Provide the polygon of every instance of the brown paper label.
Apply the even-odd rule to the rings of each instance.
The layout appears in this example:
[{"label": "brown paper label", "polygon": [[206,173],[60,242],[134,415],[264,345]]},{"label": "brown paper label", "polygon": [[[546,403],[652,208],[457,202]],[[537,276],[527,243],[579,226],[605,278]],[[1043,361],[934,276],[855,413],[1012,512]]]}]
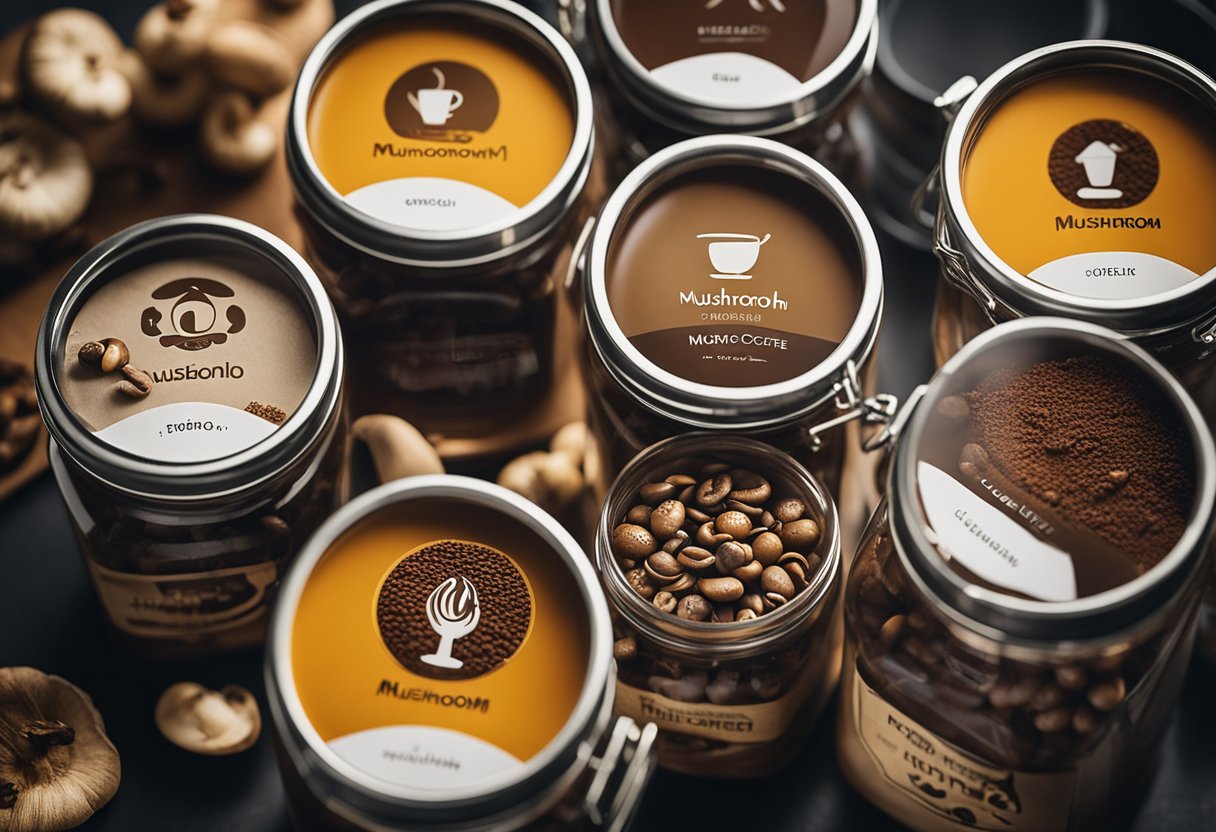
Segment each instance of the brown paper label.
[{"label": "brown paper label", "polygon": [[772,741],[780,737],[789,724],[802,699],[792,692],[777,700],[762,704],[718,706],[707,702],[691,703],[675,700],[650,691],[642,690],[618,681],[616,692],[616,711],[641,723],[653,722],[661,729],[734,743],[759,743]]},{"label": "brown paper label", "polygon": [[259,618],[267,613],[266,591],[279,577],[274,563],[259,563],[248,566],[197,573],[162,575],[147,575],[117,572],[89,562],[101,601],[113,625],[123,632],[146,638],[175,638],[216,632],[241,626]]},{"label": "brown paper label", "polygon": [[864,682],[854,665],[852,690],[856,729],[862,743],[888,781],[924,807],[925,816],[940,825],[989,830],[1026,830],[1063,829],[1068,825],[1077,774],[1072,770],[1049,773],[1034,773],[997,769],[952,746],[887,703]]}]

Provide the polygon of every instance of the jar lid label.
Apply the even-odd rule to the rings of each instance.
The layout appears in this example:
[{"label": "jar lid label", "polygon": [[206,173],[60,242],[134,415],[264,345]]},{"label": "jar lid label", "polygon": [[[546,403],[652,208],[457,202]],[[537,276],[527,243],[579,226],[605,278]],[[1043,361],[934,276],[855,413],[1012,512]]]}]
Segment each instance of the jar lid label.
[{"label": "jar lid label", "polygon": [[1086,68],[1055,73],[1030,82],[1001,102],[979,130],[962,165],[963,198],[967,212],[983,240],[1011,268],[1050,288],[1082,298],[1124,300],[1150,297],[1188,285],[1216,269],[1216,238],[1209,233],[1211,217],[1216,214],[1216,114],[1205,112],[1198,101],[1165,81],[1126,70]]},{"label": "jar lid label", "polygon": [[1133,580],[1159,563],[1181,539],[1193,507],[1195,489],[1194,450],[1186,443],[1182,415],[1158,382],[1124,356],[1058,340],[1030,341],[997,342],[956,369],[935,399],[920,406],[932,408],[916,447],[918,493],[929,538],[955,571],[972,583],[1018,597],[1062,603],[1109,590]]},{"label": "jar lid label", "polygon": [[582,693],[589,662],[589,618],[574,576],[556,552],[522,524],[487,507],[431,498],[395,505],[366,518],[332,545],[308,577],[292,626],[292,668],[304,712],[321,738],[341,759],[385,783],[432,790],[479,784],[519,769],[560,733]]},{"label": "jar lid label", "polygon": [[832,354],[855,322],[861,300],[860,254],[855,237],[842,211],[814,186],[786,173],[729,162],[676,175],[630,210],[611,238],[605,279],[609,304],[621,331],[646,360],[685,380],[708,385],[744,388],[785,382],[812,370]]},{"label": "jar lid label", "polygon": [[284,277],[253,257],[201,255],[196,257],[175,256],[148,260],[101,283],[78,309],[67,333],[60,383],[65,402],[87,429],[113,447],[157,462],[192,463],[218,459],[245,450],[271,435],[295,412],[315,379],[317,356],[315,328],[297,290]]},{"label": "jar lid label", "polygon": [[647,70],[652,81],[670,93],[709,105],[746,109],[755,107],[757,102],[795,95],[802,84],[822,72],[841,54],[852,35],[858,18],[858,0],[696,0],[690,3],[671,0],[609,0],[612,22],[629,52]]},{"label": "jar lid label", "polygon": [[574,133],[574,105],[562,82],[562,67],[518,34],[480,20],[449,14],[422,13],[389,21],[348,46],[323,72],[309,104],[306,122],[310,150],[323,176],[352,207],[380,221],[405,229],[428,231],[469,229],[509,219],[539,195],[554,179],[569,153]]}]

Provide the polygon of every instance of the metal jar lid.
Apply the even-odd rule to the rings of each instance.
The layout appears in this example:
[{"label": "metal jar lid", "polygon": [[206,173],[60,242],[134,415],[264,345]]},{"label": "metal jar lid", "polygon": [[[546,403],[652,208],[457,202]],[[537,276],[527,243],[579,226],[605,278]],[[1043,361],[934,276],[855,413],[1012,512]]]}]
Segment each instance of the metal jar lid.
[{"label": "metal jar lid", "polygon": [[674,92],[658,84],[625,44],[611,11],[611,0],[590,0],[593,4],[593,20],[606,46],[610,73],[623,95],[649,118],[674,130],[691,135],[719,132],[739,132],[757,135],[769,135],[794,129],[815,121],[833,110],[870,72],[877,47],[878,0],[857,0],[857,14],[852,32],[843,49],[827,67],[790,93],[752,102],[747,106],[714,106]]},{"label": "metal jar lid", "polygon": [[[869,417],[892,404],[883,397],[863,401],[857,371],[870,355],[878,335],[883,303],[882,267],[877,240],[859,204],[839,180],[809,156],[771,140],[742,136],[715,135],[686,140],[652,155],[629,174],[606,203],[586,245],[586,258],[582,265],[585,288],[585,315],[591,344],[616,382],[643,406],[660,415],[691,426],[709,429],[748,429],[783,425],[835,401],[838,408],[853,415],[839,419]],[[689,171],[721,164],[752,166],[794,178],[820,192],[837,209],[854,236],[847,242],[857,250],[861,284],[860,301],[856,316],[839,345],[824,361],[805,373],[782,382],[753,387],[720,387],[682,379],[649,360],[631,343],[616,320],[607,293],[607,260],[615,231],[634,208],[664,184]]]},{"label": "metal jar lid", "polygon": [[[1168,82],[1216,115],[1216,81],[1187,62],[1160,50],[1138,44],[1092,39],[1058,44],[1027,53],[1002,67],[959,102],[962,96],[942,105],[955,110],[943,150],[940,175],[940,200],[934,244],[946,277],[973,296],[993,319],[1037,315],[1057,315],[1083,319],[1144,340],[1172,336],[1208,345],[1214,341],[1212,311],[1216,306],[1216,270],[1181,287],[1151,296],[1126,299],[1097,299],[1080,297],[1048,287],[1015,271],[985,242],[968,213],[963,196],[962,167],[980,129],[1007,98],[1033,80],[1061,71],[1091,67],[1097,69],[1125,69]],[[957,84],[951,90],[967,91]]]},{"label": "metal jar lid", "polygon": [[[894,547],[911,581],[960,632],[1019,649],[1099,641],[1123,634],[1170,611],[1173,601],[1202,578],[1216,501],[1216,445],[1195,403],[1168,371],[1143,349],[1111,330],[1088,323],[1059,318],[1029,318],[1002,324],[974,338],[947,362],[927,385],[917,390],[902,414],[888,482],[890,524]],[[1194,457],[1195,493],[1185,532],[1164,558],[1138,577],[1112,589],[1070,601],[1041,601],[1018,597],[973,584],[949,567],[926,531],[918,490],[918,449],[940,400],[951,392],[952,381],[978,359],[1001,363],[1000,354],[1025,345],[1040,355],[1054,343],[1084,353],[1111,356],[1142,371],[1178,414]]]},{"label": "metal jar lid", "polygon": [[[591,90],[584,71],[569,43],[542,18],[518,4],[504,0],[376,0],[344,17],[317,43],[303,65],[294,90],[287,127],[286,158],[296,195],[309,214],[334,236],[375,257],[407,265],[436,268],[468,266],[503,258],[525,248],[552,229],[581,197],[593,156],[593,112]],[[554,178],[534,199],[503,220],[468,229],[437,231],[401,228],[351,207],[320,171],[308,141],[308,112],[315,89],[327,68],[364,35],[393,22],[424,14],[458,15],[500,27],[540,49],[559,70],[574,110],[574,132],[570,150]]]},{"label": "metal jar lid", "polygon": [[[37,335],[35,374],[40,407],[54,443],[86,472],[115,489],[158,502],[191,502],[206,498],[239,495],[281,474],[311,449],[324,436],[340,405],[343,370],[343,355],[339,327],[332,306],[317,276],[298,253],[276,236],[252,224],[226,216],[187,214],[147,220],[109,237],[87,252],[68,272],[51,298]],[[317,354],[313,381],[295,411],[270,436],[239,452],[213,460],[187,463],[163,462],[118,449],[88,429],[66,403],[62,390],[63,356],[72,321],[94,290],[124,270],[162,257],[175,258],[193,253],[208,257],[223,256],[246,259],[263,272],[275,273],[298,292],[298,300],[311,319]]]},{"label": "metal jar lid", "polygon": [[[629,738],[609,728],[614,678],[609,610],[589,560],[572,537],[553,518],[527,500],[494,484],[461,476],[429,475],[394,481],[361,495],[330,517],[304,545],[283,580],[273,614],[267,643],[266,674],[271,710],[289,760],[321,803],[364,828],[381,828],[402,823],[465,830],[492,829],[542,814],[584,768],[597,768],[589,754],[602,737],[612,733],[609,753],[620,757],[624,743],[635,744],[637,752],[623,782],[610,789],[605,784],[613,772],[608,764],[587,790],[598,806],[629,810],[611,799],[615,796],[635,800],[650,771],[649,745],[653,740],[653,727]],[[394,517],[394,513],[416,501],[435,501],[484,508],[525,529],[555,555],[550,565],[567,572],[579,594],[579,605],[585,612],[590,641],[581,692],[565,725],[532,757],[515,768],[470,785],[429,788],[393,783],[372,776],[337,754],[321,736],[304,707],[296,682],[293,631],[305,590],[326,553],[365,520]],[[598,820],[606,828],[620,828],[609,817],[611,809]],[[544,697],[535,697],[534,706],[545,707]]]}]

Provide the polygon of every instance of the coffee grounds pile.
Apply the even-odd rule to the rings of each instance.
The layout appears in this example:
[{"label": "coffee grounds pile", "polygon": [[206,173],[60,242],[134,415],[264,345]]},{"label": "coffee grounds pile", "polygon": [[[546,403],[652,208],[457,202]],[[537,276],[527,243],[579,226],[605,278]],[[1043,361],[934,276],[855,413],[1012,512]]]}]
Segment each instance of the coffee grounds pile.
[{"label": "coffee grounds pile", "polygon": [[[409,670],[429,678],[462,679],[478,676],[497,668],[518,650],[527,634],[532,614],[532,599],[526,582],[513,562],[495,550],[469,542],[446,540],[429,544],[401,560],[384,581],[377,603],[377,619],[381,638],[396,660]],[[463,662],[462,667],[453,669],[440,668],[422,661],[421,656],[436,652],[441,638],[427,618],[427,599],[435,588],[451,577],[464,577],[475,587],[481,610],[479,622],[473,631],[454,641],[451,656]]]},{"label": "coffee grounds pile", "polygon": [[282,424],[287,416],[286,412],[279,408],[272,405],[263,404],[256,401],[252,401],[246,406],[245,411],[278,425]]},{"label": "coffee grounds pile", "polygon": [[975,440],[987,451],[993,464],[1005,475],[1074,522],[1084,526],[1127,554],[1142,572],[1162,560],[1183,534],[1194,497],[1194,471],[1183,449],[1184,427],[1163,395],[1148,380],[1109,359],[1092,355],[1036,364],[1024,370],[1007,369],[996,372],[966,398],[971,410]]}]

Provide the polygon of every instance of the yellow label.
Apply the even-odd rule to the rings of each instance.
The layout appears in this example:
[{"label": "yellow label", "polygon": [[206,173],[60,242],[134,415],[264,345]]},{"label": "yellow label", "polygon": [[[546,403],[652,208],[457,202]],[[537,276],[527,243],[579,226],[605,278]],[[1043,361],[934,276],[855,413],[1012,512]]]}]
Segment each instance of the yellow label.
[{"label": "yellow label", "polygon": [[856,731],[879,771],[891,785],[917,801],[924,808],[925,818],[918,826],[943,829],[1034,830],[1064,829],[1068,826],[1077,775],[1071,770],[1049,773],[1015,772],[994,767],[947,743],[882,699],[861,677],[854,664],[851,692]]},{"label": "yellow label", "polygon": [[376,218],[404,228],[434,230],[469,228],[506,218],[540,194],[562,167],[572,144],[574,128],[573,105],[561,80],[562,68],[521,37],[486,23],[446,14],[419,14],[371,33],[348,48],[326,70],[315,89],[308,112],[307,129],[312,154],[323,176],[352,206]]},{"label": "yellow label", "polygon": [[589,661],[590,638],[587,612],[572,572],[553,549],[521,524],[487,508],[432,499],[396,506],[365,520],[333,544],[314,569],[302,593],[292,627],[292,665],[296,687],[306,715],[321,738],[344,760],[378,779],[423,789],[473,784],[515,770],[545,747],[565,726],[582,691]]},{"label": "yellow label", "polygon": [[1216,267],[1216,235],[1211,234],[1211,217],[1216,214],[1216,120],[1200,103],[1171,85],[1139,73],[1115,69],[1086,69],[1061,72],[1030,82],[998,105],[966,152],[961,171],[965,208],[981,237],[1011,268],[1049,287],[1084,298],[1125,299],[1145,297],[1185,286]]}]

